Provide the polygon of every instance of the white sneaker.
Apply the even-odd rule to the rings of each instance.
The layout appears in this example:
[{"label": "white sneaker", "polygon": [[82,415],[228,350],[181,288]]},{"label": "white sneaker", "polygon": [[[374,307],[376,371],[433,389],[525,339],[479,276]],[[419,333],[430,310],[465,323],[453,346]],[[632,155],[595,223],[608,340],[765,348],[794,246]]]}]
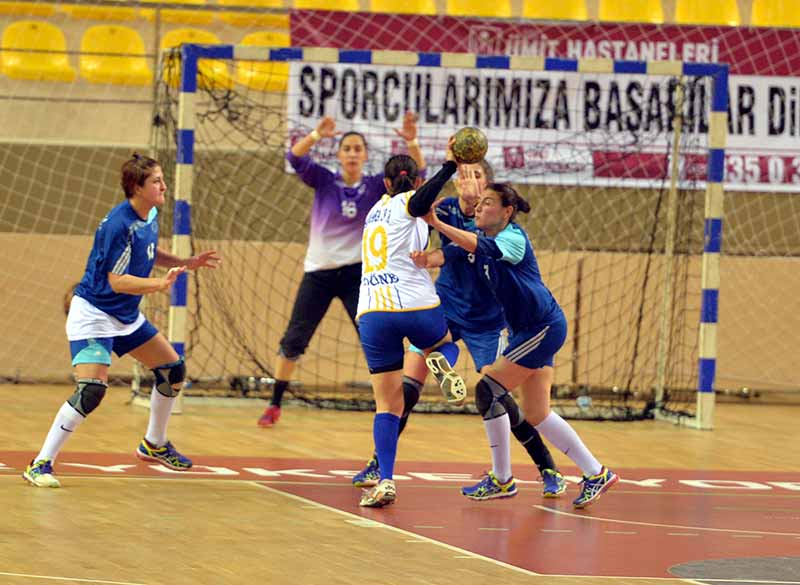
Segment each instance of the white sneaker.
[{"label": "white sneaker", "polygon": [[375,486],[369,490],[364,490],[360,500],[359,505],[363,507],[382,507],[394,503],[396,499],[396,487],[394,481],[390,479],[383,479]]},{"label": "white sneaker", "polygon": [[426,357],[426,364],[428,368],[435,377],[440,387],[442,393],[449,403],[456,405],[462,405],[466,399],[467,395],[466,385],[462,378],[454,371],[443,354],[434,350]]},{"label": "white sneaker", "polygon": [[37,461],[33,461],[27,467],[22,475],[28,482],[37,487],[57,488],[60,487],[60,483],[53,474],[52,461],[48,459],[42,459]]}]

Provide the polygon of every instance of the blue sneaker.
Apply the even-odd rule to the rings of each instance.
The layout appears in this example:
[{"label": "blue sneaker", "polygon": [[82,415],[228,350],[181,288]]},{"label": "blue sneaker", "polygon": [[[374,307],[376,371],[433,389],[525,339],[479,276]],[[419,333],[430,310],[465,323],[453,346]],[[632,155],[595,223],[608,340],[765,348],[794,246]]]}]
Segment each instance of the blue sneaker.
[{"label": "blue sneaker", "polygon": [[581,493],[573,502],[574,508],[581,509],[586,508],[595,501],[606,491],[618,481],[619,477],[604,466],[599,474],[592,476],[583,476]]},{"label": "blue sneaker", "polygon": [[473,486],[461,487],[461,493],[469,499],[481,501],[490,499],[507,498],[517,495],[517,488],[513,477],[504,483],[500,483],[492,471],[488,471],[478,483]]},{"label": "blue sneaker", "polygon": [[179,453],[169,441],[163,447],[157,447],[143,438],[136,451],[136,456],[141,460],[159,463],[168,468],[178,471],[183,471],[191,468],[193,464],[191,460]]},{"label": "blue sneaker", "polygon": [[546,498],[557,498],[566,491],[567,487],[562,474],[556,470],[550,469],[545,469],[542,471],[543,489],[543,496]]},{"label": "blue sneaker", "polygon": [[41,459],[37,461],[31,461],[22,475],[25,480],[37,487],[43,487],[56,488],[60,487],[60,483],[53,474],[52,460],[48,459]]},{"label": "blue sneaker", "polygon": [[372,487],[378,484],[380,480],[380,470],[377,458],[372,457],[367,463],[366,467],[352,478],[352,484],[356,487]]}]

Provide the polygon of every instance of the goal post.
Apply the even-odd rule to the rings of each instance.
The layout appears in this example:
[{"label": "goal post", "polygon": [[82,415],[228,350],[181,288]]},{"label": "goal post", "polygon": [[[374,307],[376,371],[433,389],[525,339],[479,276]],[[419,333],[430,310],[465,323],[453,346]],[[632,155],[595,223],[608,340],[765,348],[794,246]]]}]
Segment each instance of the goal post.
[{"label": "goal post", "polygon": [[[252,267],[254,261],[269,264],[268,279],[277,281],[285,264],[297,254],[283,242],[278,260],[270,250],[260,259],[253,259],[258,242],[258,228],[251,234],[240,231],[198,234],[192,228],[193,193],[200,182],[207,188],[210,181],[232,198],[250,187],[247,177],[239,177],[228,190],[219,182],[226,173],[246,173],[248,164],[270,166],[269,186],[295,189],[276,182],[285,169],[264,155],[248,163],[232,162],[198,177],[198,157],[204,157],[204,164],[211,170],[214,153],[238,149],[256,151],[261,143],[270,141],[275,161],[290,144],[289,128],[283,108],[294,96],[274,99],[277,104],[265,105],[242,98],[247,108],[236,102],[239,85],[217,85],[205,78],[201,61],[237,63],[242,61],[278,64],[300,63],[358,67],[377,66],[416,68],[421,74],[434,69],[472,70],[483,73],[512,72],[521,76],[543,73],[562,73],[568,76],[636,76],[670,80],[671,88],[680,87],[678,94],[685,92],[684,79],[692,92],[687,105],[676,107],[669,97],[673,117],[658,134],[634,136],[630,128],[615,135],[612,129],[602,135],[606,143],[641,149],[606,163],[607,167],[618,163],[627,169],[621,179],[608,179],[607,188],[624,207],[625,187],[637,189],[635,199],[656,200],[655,217],[640,237],[645,243],[626,248],[609,235],[607,248],[581,241],[581,235],[607,229],[600,214],[609,211],[607,202],[592,202],[592,183],[579,174],[564,180],[565,188],[582,205],[596,205],[579,229],[561,225],[546,243],[564,241],[560,249],[545,250],[543,277],[563,306],[571,296],[580,299],[579,308],[571,305],[567,310],[569,320],[575,321],[571,335],[580,332],[581,362],[567,356],[578,347],[578,339],[557,358],[557,371],[563,362],[564,376],[557,374],[553,394],[553,406],[567,416],[596,419],[611,418],[630,419],[656,417],[703,429],[712,429],[716,364],[725,149],[728,120],[728,66],[709,63],[618,61],[607,59],[566,59],[542,57],[305,48],[270,48],[250,46],[184,44],[180,49],[180,78],[174,94],[164,82],[159,87],[168,95],[159,97],[156,118],[162,126],[160,151],[174,154],[176,162],[174,171],[173,252],[182,256],[190,255],[195,237],[206,243],[222,239],[232,247],[248,245],[252,247],[242,253],[242,259],[226,264],[228,282],[205,286],[209,296],[202,300],[207,311],[209,302],[239,304],[252,313],[240,319],[227,314],[214,323],[224,323],[225,333],[215,331],[219,347],[202,351],[207,360],[227,342],[242,345],[237,355],[219,359],[223,364],[212,374],[229,380],[243,373],[271,378],[270,355],[262,349],[271,344],[249,339],[260,326],[259,308],[252,308],[261,294],[264,304],[271,303],[273,289],[281,288],[282,299],[273,306],[290,304],[294,287],[283,282],[268,284],[257,270],[252,275],[236,272],[236,265]],[[193,352],[187,332],[191,321],[201,319],[199,301],[193,306],[187,275],[181,275],[173,291],[169,308],[169,338],[181,355]],[[688,232],[697,224],[676,211],[679,188],[681,205],[689,205],[699,187],[704,189],[702,231],[702,252],[697,263],[699,290],[685,291],[687,296],[697,294],[697,307],[690,301],[670,302],[680,294],[671,283],[680,276],[683,288],[694,288],[692,242],[696,234]],[[343,362],[361,364],[357,348],[340,348],[347,357],[319,357],[314,374],[322,387],[368,387],[366,375],[352,381],[338,371]],[[216,145],[213,131],[201,142],[195,134],[199,116],[207,125],[222,117],[228,126],[244,127],[243,119],[249,124],[251,134],[235,143],[220,129]],[[681,351],[695,356],[694,374],[680,374],[681,379],[671,382],[668,373],[687,358],[674,359],[667,355],[678,347],[694,346]],[[547,172],[525,174],[525,169],[509,172],[500,179],[535,185],[548,185]],[[310,206],[289,208],[289,202],[282,208],[276,203],[268,212],[284,213],[274,222],[296,221],[299,214],[307,214]],[[614,353],[625,354],[626,365],[613,376],[603,377],[595,372],[618,369],[611,363],[616,357],[593,358],[585,352]],[[635,271],[643,271],[638,290],[619,290],[619,281]],[[635,165],[665,166],[655,183],[646,173],[629,170]],[[230,297],[231,279],[260,281],[242,285],[241,300]],[[663,192],[670,219],[666,222],[659,219],[660,197],[649,193],[647,189]],[[254,218],[233,216],[213,219],[216,227],[242,221],[250,225]],[[589,97],[573,95],[575,90],[565,84],[564,101],[584,99],[584,107],[588,108]],[[513,168],[514,149],[505,149],[498,156]],[[675,226],[668,228],[669,220],[682,229],[681,244],[676,248]],[[676,390],[693,392],[692,399],[675,400]],[[628,339],[621,339],[626,327],[638,328]],[[663,138],[667,137],[662,154],[652,154]],[[688,131],[681,121],[689,115],[694,130]],[[564,140],[565,144],[583,139],[577,132]],[[666,268],[672,261],[685,263],[677,270]],[[285,328],[287,314],[272,329]],[[324,99],[315,112],[320,118],[325,109]],[[685,341],[688,332],[696,332],[694,343]],[[709,124],[707,132],[698,129],[698,121]],[[695,92],[694,79],[707,90]],[[646,350],[651,352],[642,363],[636,362]],[[327,368],[337,369],[332,383]],[[446,142],[446,135],[437,136],[437,144]],[[613,320],[607,332],[597,333],[604,326]],[[687,379],[694,380],[694,389],[687,388]],[[518,132],[523,139],[528,139],[525,128]],[[576,379],[577,373],[586,371],[585,379]],[[420,104],[420,89],[417,85],[416,104]],[[702,176],[697,175],[697,166],[704,166]],[[174,128],[163,119],[173,117]],[[227,213],[224,206],[216,206],[220,213]],[[538,250],[542,250],[534,233],[533,238]],[[636,115],[636,107],[623,115]],[[608,410],[600,413],[600,409],[608,401]],[[587,156],[577,150],[570,156]],[[317,403],[328,403],[328,398],[320,398]],[[650,328],[658,330],[652,340]],[[698,147],[700,135],[706,142]],[[266,121],[271,115],[280,121]],[[564,159],[562,167],[573,163]],[[586,214],[586,208],[574,215]],[[271,355],[278,349],[273,343]]]}]

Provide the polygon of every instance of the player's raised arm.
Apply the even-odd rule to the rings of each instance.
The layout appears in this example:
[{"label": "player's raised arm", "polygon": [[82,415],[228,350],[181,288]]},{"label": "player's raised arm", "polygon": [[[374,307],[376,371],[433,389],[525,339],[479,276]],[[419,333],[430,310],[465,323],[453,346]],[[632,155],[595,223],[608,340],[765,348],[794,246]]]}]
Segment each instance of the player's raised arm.
[{"label": "player's raised arm", "polygon": [[316,143],[323,138],[335,136],[336,123],[333,118],[326,116],[321,119],[315,129],[295,143],[291,149],[291,153],[297,157],[302,157],[308,154]]},{"label": "player's raised arm", "polygon": [[405,140],[409,156],[411,156],[417,164],[420,174],[426,167],[426,162],[419,143],[417,139],[418,135],[417,116],[415,112],[409,111],[405,114],[403,121],[403,125],[401,129],[395,129],[395,133]]},{"label": "player's raised arm", "polygon": [[441,169],[434,176],[418,189],[415,192],[409,200],[408,205],[408,211],[412,217],[422,217],[427,215],[440,192],[456,171],[458,167],[454,159],[452,151],[453,137],[448,142],[446,160]]}]

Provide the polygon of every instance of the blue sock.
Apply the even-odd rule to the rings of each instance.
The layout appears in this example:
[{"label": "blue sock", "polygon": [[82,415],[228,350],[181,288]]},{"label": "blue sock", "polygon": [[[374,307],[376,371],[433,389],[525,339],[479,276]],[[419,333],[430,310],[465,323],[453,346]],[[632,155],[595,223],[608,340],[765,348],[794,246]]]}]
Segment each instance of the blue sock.
[{"label": "blue sock", "polygon": [[456,364],[460,351],[456,343],[452,342],[447,342],[434,350],[442,353],[452,368]]},{"label": "blue sock", "polygon": [[380,471],[380,480],[393,478],[393,471],[396,455],[397,448],[400,417],[390,413],[377,413],[374,418],[373,429],[374,440]]}]

